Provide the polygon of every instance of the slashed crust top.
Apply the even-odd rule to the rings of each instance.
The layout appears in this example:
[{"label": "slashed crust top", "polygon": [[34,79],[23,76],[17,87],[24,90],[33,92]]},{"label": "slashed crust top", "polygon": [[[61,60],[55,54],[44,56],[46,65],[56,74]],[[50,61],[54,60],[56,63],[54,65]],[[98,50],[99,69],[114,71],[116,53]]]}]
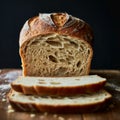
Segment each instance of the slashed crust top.
[{"label": "slashed crust top", "polygon": [[42,35],[50,34],[54,33],[62,35],[64,35],[76,38],[83,40],[84,40],[91,45],[92,45],[93,35],[93,33],[91,27],[84,21],[80,19],[67,14],[68,13],[59,13],[41,14],[40,12],[39,16],[36,16],[27,20],[22,29],[20,33],[20,37],[19,42],[20,47],[27,41],[37,36]]}]

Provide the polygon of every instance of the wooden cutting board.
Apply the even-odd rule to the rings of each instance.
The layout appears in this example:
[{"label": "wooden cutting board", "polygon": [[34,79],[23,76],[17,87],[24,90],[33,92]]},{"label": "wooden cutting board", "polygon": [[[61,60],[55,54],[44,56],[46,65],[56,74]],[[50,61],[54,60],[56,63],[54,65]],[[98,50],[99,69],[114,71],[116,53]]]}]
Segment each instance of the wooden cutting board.
[{"label": "wooden cutting board", "polygon": [[96,112],[92,113],[88,113],[70,114],[58,114],[40,113],[35,114],[31,113],[21,112],[17,112],[9,111],[8,108],[9,104],[6,100],[6,95],[9,90],[10,86],[9,83],[16,79],[16,78],[22,74],[21,70],[11,69],[2,69],[4,70],[0,70],[0,120],[120,120],[120,70],[91,70],[91,74],[97,74],[103,77],[106,77],[107,79],[107,83],[105,87],[105,89],[111,93],[113,95],[112,100],[109,106],[101,111]]}]

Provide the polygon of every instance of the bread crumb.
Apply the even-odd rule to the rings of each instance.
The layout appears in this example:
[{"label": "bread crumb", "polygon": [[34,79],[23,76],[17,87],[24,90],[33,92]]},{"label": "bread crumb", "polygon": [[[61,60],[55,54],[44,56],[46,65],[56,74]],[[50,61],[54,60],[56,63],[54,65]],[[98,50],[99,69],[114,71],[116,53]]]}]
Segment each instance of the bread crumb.
[{"label": "bread crumb", "polygon": [[5,102],[7,100],[4,98],[3,97],[2,102]]},{"label": "bread crumb", "polygon": [[30,117],[35,117],[35,114],[30,114]]},{"label": "bread crumb", "polygon": [[8,109],[12,109],[12,106],[10,105],[8,105]]},{"label": "bread crumb", "polygon": [[15,112],[13,109],[10,109],[6,112],[10,113]]},{"label": "bread crumb", "polygon": [[59,120],[65,120],[63,117],[59,116],[58,119]]},{"label": "bread crumb", "polygon": [[54,114],[53,117],[56,118],[57,118],[57,114]]}]

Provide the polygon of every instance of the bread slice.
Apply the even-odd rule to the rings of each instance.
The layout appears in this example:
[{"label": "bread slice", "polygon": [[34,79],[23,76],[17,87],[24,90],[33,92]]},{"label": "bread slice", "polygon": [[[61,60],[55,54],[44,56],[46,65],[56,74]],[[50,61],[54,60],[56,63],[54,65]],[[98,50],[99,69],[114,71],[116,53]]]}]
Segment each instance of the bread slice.
[{"label": "bread slice", "polygon": [[12,90],[8,95],[8,98],[10,103],[15,110],[23,111],[42,112],[60,113],[68,113],[88,112],[96,111],[97,110],[104,107],[108,102],[109,99],[110,101],[111,95],[107,91],[103,90],[98,91],[97,93],[85,94],[80,95],[71,97],[53,97],[47,96],[29,95],[25,95],[22,93],[16,92]]},{"label": "bread slice", "polygon": [[66,96],[79,94],[84,93],[88,93],[95,92],[101,89],[105,85],[106,81],[106,79],[101,77],[97,75],[88,75],[90,76],[73,77],[22,77],[24,76],[19,77],[14,81],[11,84],[12,89],[13,89],[18,92],[21,92],[25,94],[36,94],[40,95],[61,96]]},{"label": "bread slice", "polygon": [[20,35],[20,55],[22,63],[23,71],[23,75],[26,76],[42,76],[46,77],[53,76],[76,76],[85,75],[89,74],[90,67],[93,54],[92,44],[93,34],[91,27],[84,21],[82,20],[67,14],[68,13],[53,13],[49,14],[38,14],[40,15],[29,19],[25,24],[22,29]]}]

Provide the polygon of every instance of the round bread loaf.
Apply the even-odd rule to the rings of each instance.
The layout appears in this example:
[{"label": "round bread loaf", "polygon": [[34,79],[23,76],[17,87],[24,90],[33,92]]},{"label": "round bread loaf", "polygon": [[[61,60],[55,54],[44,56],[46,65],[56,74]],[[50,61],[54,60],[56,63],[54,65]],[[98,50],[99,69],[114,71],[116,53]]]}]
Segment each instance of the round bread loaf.
[{"label": "round bread loaf", "polygon": [[20,46],[20,56],[22,61],[23,73],[24,76],[76,76],[85,75],[89,74],[90,67],[93,54],[92,43],[93,37],[93,33],[90,27],[86,22],[82,20],[67,14],[68,13],[53,13],[49,14],[38,14],[40,15],[29,19],[24,25],[21,31],[20,36],[19,42]]}]

